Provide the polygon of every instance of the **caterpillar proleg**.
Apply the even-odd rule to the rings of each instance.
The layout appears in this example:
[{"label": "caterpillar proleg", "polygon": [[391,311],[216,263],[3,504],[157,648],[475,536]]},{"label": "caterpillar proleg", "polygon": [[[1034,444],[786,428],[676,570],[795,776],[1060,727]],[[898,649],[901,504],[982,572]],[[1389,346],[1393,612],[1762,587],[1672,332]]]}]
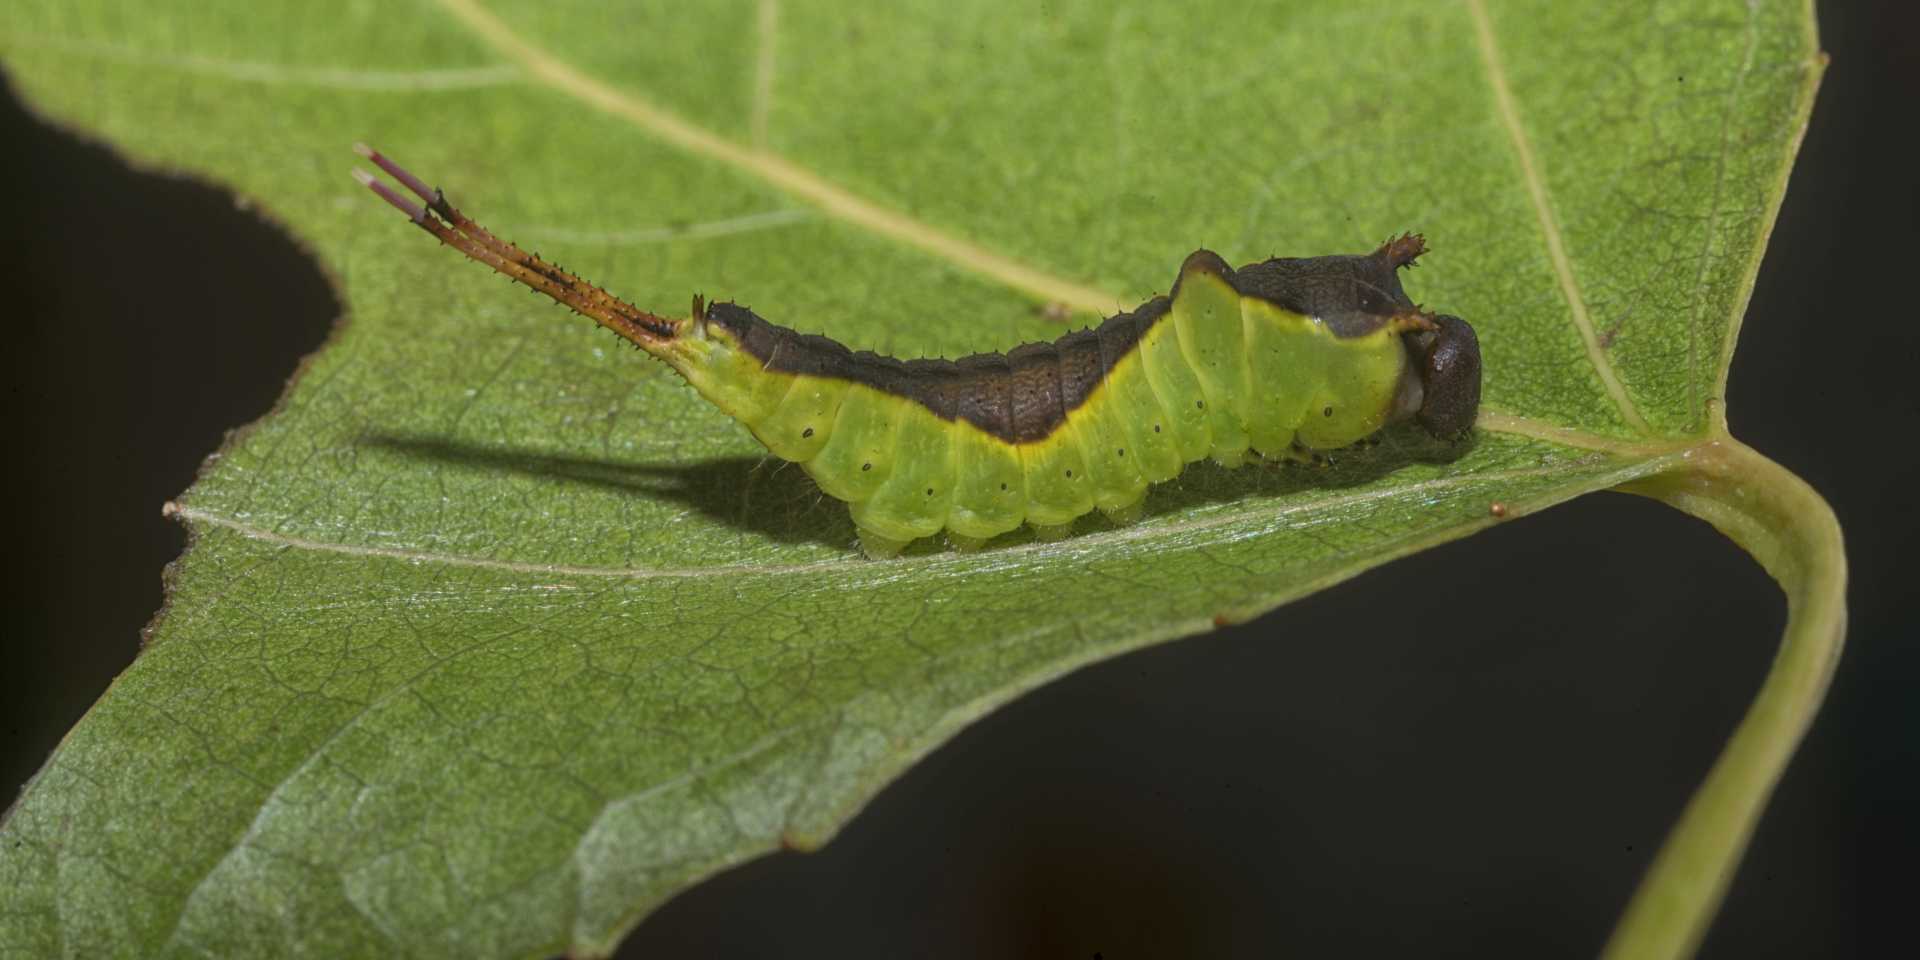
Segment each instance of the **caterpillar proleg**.
[{"label": "caterpillar proleg", "polygon": [[1451,439],[1471,430],[1479,404],[1481,367],[1477,338],[1465,320],[1416,307],[1403,290],[1397,273],[1426,251],[1423,237],[1407,233],[1366,254],[1269,259],[1235,269],[1213,252],[1198,249],[1182,263],[1171,293],[1056,340],[952,360],[897,360],[775,325],[736,303],[695,301],[684,318],[651,314],[494,235],[452,206],[442,194],[371,148],[355,149],[420,199],[417,203],[365,171],[354,171],[360,182],[446,244],[608,328],[675,369],[697,392],[743,424],[773,455],[800,464],[825,493],[847,502],[867,556],[889,558],[914,540],[944,533],[954,546],[968,549],[1027,523],[1043,536],[1063,535],[1073,520],[1097,508],[1118,523],[1137,518],[1148,489],[1204,458],[1237,467],[1251,456],[1297,459],[1357,443],[1392,423],[1414,420],[1435,436]]}]

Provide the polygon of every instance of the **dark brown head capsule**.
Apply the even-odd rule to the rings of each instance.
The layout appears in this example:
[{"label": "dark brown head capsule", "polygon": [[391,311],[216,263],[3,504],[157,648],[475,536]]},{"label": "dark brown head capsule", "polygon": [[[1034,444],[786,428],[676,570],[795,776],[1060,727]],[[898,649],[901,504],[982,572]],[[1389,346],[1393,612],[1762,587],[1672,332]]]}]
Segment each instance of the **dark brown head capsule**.
[{"label": "dark brown head capsule", "polygon": [[1422,389],[1417,417],[1424,428],[1437,437],[1450,440],[1465,434],[1475,422],[1480,398],[1482,366],[1476,334],[1468,323],[1455,315],[1435,316],[1436,330],[1411,334],[1408,339],[1417,363]]}]

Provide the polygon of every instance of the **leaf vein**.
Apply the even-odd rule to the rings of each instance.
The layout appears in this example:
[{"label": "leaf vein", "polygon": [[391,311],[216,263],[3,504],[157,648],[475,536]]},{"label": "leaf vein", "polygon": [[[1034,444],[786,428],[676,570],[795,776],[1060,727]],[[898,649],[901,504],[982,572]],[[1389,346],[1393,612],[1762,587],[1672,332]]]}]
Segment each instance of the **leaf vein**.
[{"label": "leaf vein", "polygon": [[507,24],[472,0],[438,0],[441,6],[501,54],[521,66],[531,78],[595,108],[636,125],[661,140],[690,153],[719,162],[810,202],[831,217],[908,245],[1045,301],[1056,301],[1087,312],[1105,315],[1125,307],[1122,298],[1054,275],[870,201],[773,152],[747,147],[709,131],[646,99],[594,79],[517,36]]},{"label": "leaf vein", "polygon": [[1715,260],[1712,254],[1718,244],[1728,156],[1732,146],[1732,119],[1745,83],[1753,71],[1759,36],[1756,0],[1747,0],[1746,42],[1742,62],[1728,91],[1721,120],[1720,149],[1716,157],[1715,173],[1708,206],[1703,250],[1694,283],[1695,315],[1687,325],[1687,410],[1691,414],[1701,409],[1700,384],[1694,375],[1698,370],[1701,326],[1705,321],[1710,302],[1705,293],[1711,268]]},{"label": "leaf vein", "polygon": [[303,67],[256,61],[237,61],[193,55],[158,54],[113,44],[28,35],[14,35],[6,39],[22,47],[71,54],[134,66],[160,68],[230,80],[271,85],[304,86],[353,91],[404,92],[463,90],[508,85],[522,80],[521,68],[506,63],[480,67],[383,70],[323,66]]},{"label": "leaf vein", "polygon": [[[265,792],[258,809],[241,836],[198,879],[183,898],[164,946],[170,947],[178,943],[195,900],[221,870],[245,849],[261,850],[254,842],[277,813],[281,812],[275,801],[292,783],[327,758],[328,751],[351,731],[357,729],[375,712],[403,696],[413,696],[431,709],[432,704],[418,694],[417,684],[464,656],[532,630],[535,624],[519,624],[487,636],[430,662],[359,707],[352,715],[342,719],[337,727],[311,749],[305,758]],[[560,616],[557,611],[548,617]]]},{"label": "leaf vein", "polygon": [[[1271,510],[1238,511],[1165,523],[1148,523],[1051,542],[1009,545],[984,554],[937,554],[878,563],[864,559],[840,558],[785,564],[734,563],[682,568],[617,567],[505,561],[414,549],[335,543],[280,533],[200,508],[170,503],[162,510],[165,515],[224,529],[261,542],[316,552],[549,576],[632,580],[729,578],[751,575],[776,577],[796,574],[838,572],[876,575],[889,580],[914,567],[964,564],[976,568],[1039,555],[1076,554],[1110,545],[1150,539],[1162,539],[1242,524],[1269,524],[1286,518],[1342,509],[1376,501],[1415,497],[1487,481],[1532,478],[1563,474],[1579,464],[1563,462],[1547,466],[1446,476],[1413,484],[1376,489],[1298,504],[1282,504]],[[1626,474],[1637,475],[1641,464],[1666,448],[1623,446],[1610,452]],[[1534,438],[1557,442],[1564,434],[1556,428],[1515,417],[1503,417],[1514,424],[1510,432],[1538,431]]]},{"label": "leaf vein", "polygon": [[1537,162],[1510,89],[1484,0],[1465,0],[1473,21],[1481,59],[1500,119],[1510,139],[1532,205],[1538,219],[1553,270],[1587,354],[1606,391],[1628,424],[1645,435],[1654,432],[1632,401],[1597,336],[1566,251],[1563,233],[1553,212],[1550,194]]},{"label": "leaf vein", "polygon": [[757,21],[757,51],[750,123],[750,138],[755,149],[765,151],[769,143],[769,126],[775,77],[777,36],[779,8],[778,0],[760,0]]},{"label": "leaf vein", "polygon": [[555,226],[532,226],[525,228],[525,232],[537,239],[553,242],[589,244],[608,246],[630,246],[705,239],[769,230],[809,221],[814,216],[811,210],[796,207],[775,209],[739,216],[692,223],[643,228],[621,231],[584,231]]}]

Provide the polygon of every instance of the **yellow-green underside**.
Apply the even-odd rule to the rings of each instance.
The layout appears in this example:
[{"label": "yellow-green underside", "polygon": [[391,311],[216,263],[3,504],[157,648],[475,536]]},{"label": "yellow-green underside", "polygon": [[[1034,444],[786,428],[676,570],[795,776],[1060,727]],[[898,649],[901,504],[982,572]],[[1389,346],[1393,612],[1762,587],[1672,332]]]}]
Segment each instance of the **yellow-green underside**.
[{"label": "yellow-green underside", "polygon": [[949,530],[966,538],[986,539],[1028,523],[1044,527],[1067,523],[1095,508],[1123,516],[1142,502],[1149,484],[1172,479],[1188,464],[1210,456],[1227,466],[1240,466],[1251,450],[1280,457],[1297,443],[1316,450],[1343,447],[1371,434],[1386,422],[1407,359],[1399,335],[1387,329],[1343,340],[1315,320],[1239,294],[1218,276],[1196,272],[1183,276],[1171,308],[1109,372],[1105,379],[1044,438],[1016,444],[961,420],[945,420],[917,401],[849,380],[768,370],[722,327],[707,324],[703,335],[676,339],[665,356],[703,396],[746,425],[774,455],[801,465],[826,493],[847,502],[862,533],[903,542]]}]

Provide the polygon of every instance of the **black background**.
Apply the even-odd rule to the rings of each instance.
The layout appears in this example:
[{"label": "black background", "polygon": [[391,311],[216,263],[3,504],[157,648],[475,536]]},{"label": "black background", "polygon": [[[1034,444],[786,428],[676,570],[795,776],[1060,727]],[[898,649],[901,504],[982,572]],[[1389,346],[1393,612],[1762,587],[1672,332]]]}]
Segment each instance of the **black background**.
[{"label": "black background", "polygon": [[[730,871],[668,903],[635,932],[623,956],[894,955],[1084,957],[1377,954],[1584,955],[1596,950],[1670,823],[1759,685],[1785,618],[1781,595],[1745,555],[1705,525],[1650,501],[1603,493],[1399,562],[1250,623],[1088,667],[984,719],[890,786],[822,852],[772,856]],[[132,172],[107,150],[38,122],[8,92],[0,101],[6,275],[11,574],[5,579],[8,637],[0,689],[0,784],[10,798],[137,651],[139,631],[161,603],[159,572],[185,539],[159,512],[230,428],[264,414],[340,309],[326,279],[291,241],[215,187]],[[1780,787],[1704,951],[1708,957],[1861,955],[1913,939],[1910,867],[1920,853],[1915,568],[1916,365],[1914,120],[1920,99],[1916,5],[1889,0],[1822,9],[1822,42],[1833,58],[1744,329],[1729,388],[1733,432],[1814,484],[1835,507],[1849,541],[1851,634],[1828,704]]]}]

